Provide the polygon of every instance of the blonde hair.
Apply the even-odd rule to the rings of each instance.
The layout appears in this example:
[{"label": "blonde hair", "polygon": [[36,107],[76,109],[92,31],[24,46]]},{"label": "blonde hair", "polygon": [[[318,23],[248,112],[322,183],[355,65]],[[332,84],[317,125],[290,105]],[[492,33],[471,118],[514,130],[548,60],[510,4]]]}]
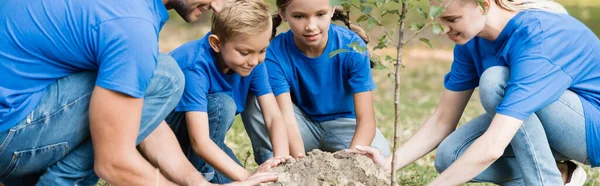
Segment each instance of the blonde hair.
[{"label": "blonde hair", "polygon": [[493,0],[502,8],[511,11],[519,11],[533,9],[537,9],[553,13],[568,14],[567,10],[560,4],[556,2],[553,0]]},{"label": "blonde hair", "polygon": [[240,35],[256,35],[272,29],[272,21],[268,5],[262,0],[226,0],[223,10],[219,14],[215,13],[212,18],[211,33],[217,35],[221,41],[226,41],[230,38]]}]

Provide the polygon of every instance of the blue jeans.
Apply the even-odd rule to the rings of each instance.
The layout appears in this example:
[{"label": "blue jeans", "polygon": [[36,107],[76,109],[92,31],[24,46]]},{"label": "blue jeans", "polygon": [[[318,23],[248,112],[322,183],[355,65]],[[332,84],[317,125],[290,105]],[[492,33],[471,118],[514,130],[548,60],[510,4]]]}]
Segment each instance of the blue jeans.
[{"label": "blue jeans", "polygon": [[[93,166],[94,160],[92,144],[90,136],[88,107],[97,76],[97,72],[82,72],[67,76],[50,85],[46,89],[43,97],[37,107],[24,119],[15,126],[6,131],[0,133],[0,180],[6,185],[91,185],[95,185],[99,178],[95,175]],[[153,131],[178,101],[183,91],[183,76],[177,64],[171,57],[160,53],[154,75],[146,91],[138,140],[138,144]]]},{"label": "blue jeans", "polygon": [[[233,99],[228,95],[216,93],[207,95],[208,108],[209,130],[211,140],[235,161],[241,166],[241,164],[233,152],[225,143],[226,134],[233,124],[236,113],[236,105]],[[177,112],[173,111],[167,118],[166,121],[175,133],[184,153],[197,170],[201,172],[207,180],[213,183],[223,184],[232,182],[232,180],[220,172],[215,170],[215,169],[196,154],[191,144],[184,112]]]},{"label": "blue jeans", "polygon": [[[350,118],[340,118],[335,120],[320,122],[314,121],[299,108],[294,104],[294,109],[298,125],[304,145],[305,151],[309,152],[315,149],[319,149],[324,151],[333,152],[349,148],[355,133],[356,127],[356,119]],[[249,95],[246,107],[241,115],[247,133],[251,141],[256,162],[261,164],[273,156],[273,152],[268,131],[265,124],[259,104],[255,96]],[[389,143],[380,131],[376,128],[376,135],[371,145],[376,148],[381,149],[384,155],[388,156],[390,153]]]},{"label": "blue jeans", "polygon": [[[482,173],[475,177],[472,181],[477,182],[489,182],[502,185],[564,185],[555,161],[568,160],[574,160],[584,163],[588,163],[585,129],[585,121],[582,106],[578,95],[568,90],[557,101],[539,110],[526,119],[501,157]],[[509,68],[498,66],[487,69],[480,79],[480,95],[483,106],[487,113],[472,120],[460,127],[446,138],[438,147],[435,162],[436,169],[441,172],[448,168],[472,143],[488,129],[497,107],[504,97],[505,91],[510,75]]]}]

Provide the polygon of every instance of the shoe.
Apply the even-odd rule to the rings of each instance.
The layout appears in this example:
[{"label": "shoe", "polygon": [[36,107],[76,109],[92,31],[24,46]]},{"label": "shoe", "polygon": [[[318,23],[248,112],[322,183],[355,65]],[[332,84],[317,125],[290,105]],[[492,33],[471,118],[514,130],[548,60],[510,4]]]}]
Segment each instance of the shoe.
[{"label": "shoe", "polygon": [[587,175],[584,169],[580,166],[571,161],[566,161],[565,164],[566,162],[568,166],[569,176],[565,185],[566,186],[583,186],[587,178]]}]

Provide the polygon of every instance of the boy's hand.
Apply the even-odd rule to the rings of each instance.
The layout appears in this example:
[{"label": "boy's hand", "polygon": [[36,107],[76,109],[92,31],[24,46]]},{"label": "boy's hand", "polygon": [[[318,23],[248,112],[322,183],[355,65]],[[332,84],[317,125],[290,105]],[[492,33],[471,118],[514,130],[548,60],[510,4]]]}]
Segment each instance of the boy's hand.
[{"label": "boy's hand", "polygon": [[[262,172],[266,172],[271,168],[275,167],[280,164],[286,161],[286,159],[292,158],[289,156],[284,157],[286,158],[280,157],[273,157],[266,161],[257,168],[254,172],[254,174],[256,174]],[[250,176],[249,178],[253,177],[254,176]]]}]

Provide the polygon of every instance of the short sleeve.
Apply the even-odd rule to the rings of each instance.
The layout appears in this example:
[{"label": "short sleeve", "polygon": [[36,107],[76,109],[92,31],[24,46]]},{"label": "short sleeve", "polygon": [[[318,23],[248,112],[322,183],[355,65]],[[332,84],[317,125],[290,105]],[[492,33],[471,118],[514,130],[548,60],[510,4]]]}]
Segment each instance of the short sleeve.
[{"label": "short sleeve", "polygon": [[252,76],[250,90],[252,94],[258,97],[259,97],[266,94],[272,93],[272,91],[271,87],[269,83],[269,79],[267,71],[266,66],[263,62],[254,68],[252,72]]},{"label": "short sleeve", "polygon": [[522,120],[524,120],[538,110],[558,100],[563,93],[568,89],[573,81],[573,78],[564,71],[562,67],[553,63],[543,55],[544,51],[553,50],[548,48],[543,48],[543,34],[540,29],[536,29],[526,34],[521,34],[518,36],[524,36],[519,41],[512,46],[519,46],[511,49],[509,53],[510,59],[509,58],[510,78],[506,90],[505,97],[496,109],[497,113],[513,117]]},{"label": "short sleeve", "polygon": [[454,49],[454,60],[452,64],[450,72],[445,76],[444,80],[444,84],[445,88],[449,90],[458,92],[472,89],[476,88],[479,84],[479,75],[473,60],[467,49],[465,45],[456,45]]},{"label": "short sleeve", "polygon": [[290,86],[286,78],[283,68],[279,63],[275,61],[275,56],[271,53],[273,52],[269,50],[267,53],[267,56],[265,60],[265,66],[266,66],[270,84],[273,92],[275,96],[277,96],[283,93],[290,92]]},{"label": "short sleeve", "polygon": [[158,32],[150,21],[139,18],[121,18],[104,22],[97,25],[97,45],[96,43],[97,50],[98,76],[97,75],[96,85],[111,90],[123,93],[133,97],[139,98],[143,97],[145,91],[148,86],[157,63],[158,49]]},{"label": "short sleeve", "polygon": [[180,112],[194,111],[203,112],[207,112],[207,97],[208,91],[210,87],[208,74],[205,70],[198,68],[187,68],[182,71],[186,80],[184,92],[178,104],[174,110]]},{"label": "short sleeve", "polygon": [[376,86],[372,77],[372,71],[371,73],[369,54],[367,53],[350,52],[346,55],[346,59],[349,63],[348,74],[349,74],[348,79],[348,83],[350,86],[352,93],[353,94],[375,90]]}]

